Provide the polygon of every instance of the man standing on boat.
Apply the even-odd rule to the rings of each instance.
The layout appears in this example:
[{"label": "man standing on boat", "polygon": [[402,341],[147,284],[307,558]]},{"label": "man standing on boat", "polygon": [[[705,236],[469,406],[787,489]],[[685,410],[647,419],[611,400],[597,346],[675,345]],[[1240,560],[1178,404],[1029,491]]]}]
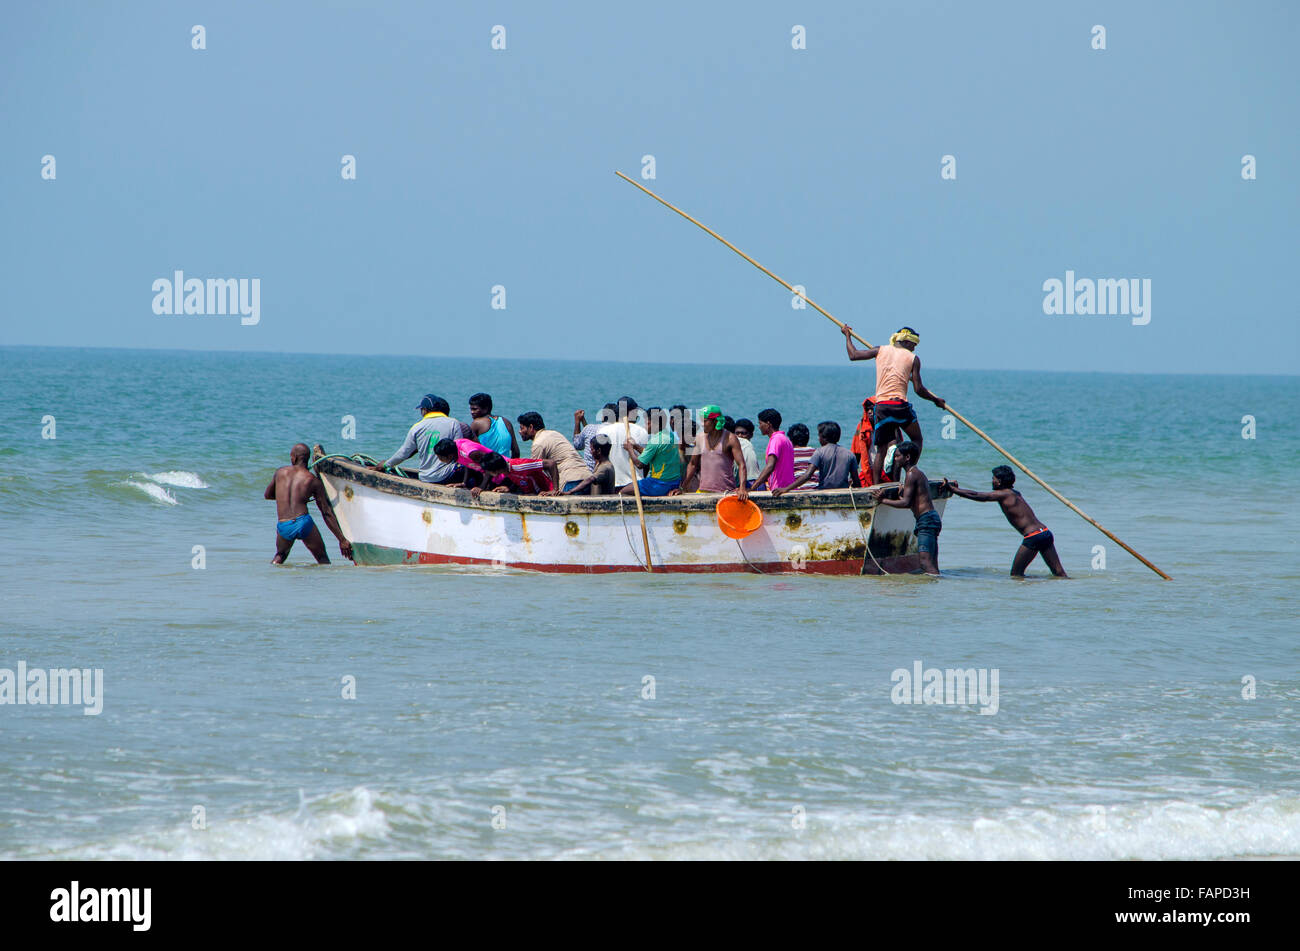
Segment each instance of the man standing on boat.
[{"label": "man standing on boat", "polygon": [[338,540],[341,554],[348,559],[352,558],[352,546],[344,536],[338,523],[322,482],[307,466],[311,450],[301,442],[292,447],[290,453],[291,465],[278,468],[263,497],[277,502],[276,553],[272,560],[272,564],[283,564],[295,540],[301,539],[319,564],[330,564],[321,534],[307,510],[307,502],[313,498],[326,524]]},{"label": "man standing on boat", "polygon": [[1002,465],[992,469],[992,492],[983,492],[961,489],[956,482],[944,481],[944,485],[956,495],[979,502],[998,502],[1006,519],[1023,537],[1014,557],[1010,573],[1012,577],[1023,578],[1025,569],[1039,552],[1055,577],[1068,578],[1056,551],[1052,532],[1039,520],[1019,491],[1014,489],[1015,473],[1009,466]]},{"label": "man standing on boat", "polygon": [[459,478],[460,474],[455,463],[448,464],[440,460],[435,452],[435,446],[443,439],[455,439],[464,436],[467,429],[461,422],[449,416],[449,403],[435,394],[426,394],[416,409],[421,415],[421,419],[411,426],[401,447],[384,464],[368,467],[376,471],[395,466],[418,453],[419,457],[419,481],[437,484],[445,484]]},{"label": "man standing on boat", "polygon": [[889,344],[861,350],[853,345],[850,326],[842,325],[848,357],[852,361],[876,359],[877,383],[874,397],[873,424],[874,428],[871,458],[872,482],[882,482],[882,462],[886,445],[892,441],[900,428],[915,446],[919,457],[924,442],[914,407],[907,399],[909,382],[919,397],[929,400],[942,410],[946,402],[926,388],[921,377],[921,362],[914,352],[920,337],[913,328],[904,326],[891,336]]},{"label": "man standing on boat", "polygon": [[907,470],[898,490],[898,499],[888,499],[881,497],[886,488],[874,485],[871,490],[880,504],[896,508],[906,508],[911,510],[916,520],[915,533],[917,538],[921,568],[928,574],[939,576],[938,559],[938,537],[942,529],[941,519],[934,507],[927,476],[916,464],[920,453],[919,446],[909,441],[899,446],[895,453]]}]

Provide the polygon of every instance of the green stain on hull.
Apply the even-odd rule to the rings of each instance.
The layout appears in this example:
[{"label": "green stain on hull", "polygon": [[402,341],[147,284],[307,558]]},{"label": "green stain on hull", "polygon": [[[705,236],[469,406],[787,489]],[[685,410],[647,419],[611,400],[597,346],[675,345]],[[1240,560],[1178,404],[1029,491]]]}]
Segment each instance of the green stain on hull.
[{"label": "green stain on hull", "polygon": [[353,543],[354,562],[358,565],[369,566],[412,564],[418,564],[418,555],[398,549],[367,543]]}]

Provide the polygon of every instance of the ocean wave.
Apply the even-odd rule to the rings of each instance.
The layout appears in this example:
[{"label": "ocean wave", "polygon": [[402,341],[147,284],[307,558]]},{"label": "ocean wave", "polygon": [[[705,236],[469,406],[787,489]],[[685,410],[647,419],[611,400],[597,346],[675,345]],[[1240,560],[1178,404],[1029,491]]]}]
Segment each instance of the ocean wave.
[{"label": "ocean wave", "polygon": [[613,858],[785,860],[1204,860],[1300,856],[1300,799],[1269,797],[1234,808],[1213,807],[1175,800],[1152,804],[1006,810],[993,815],[966,819],[917,816],[818,816],[814,807],[808,810],[805,830],[781,836],[623,848],[601,857]]},{"label": "ocean wave", "polygon": [[128,480],[121,484],[139,489],[158,502],[171,505],[178,505],[179,501],[164,487],[154,482],[143,482]]},{"label": "ocean wave", "polygon": [[140,473],[141,476],[158,484],[184,488],[202,489],[211,487],[197,473],[186,471],[170,470],[152,474]]},{"label": "ocean wave", "polygon": [[274,860],[420,858],[456,856],[467,858],[654,860],[1195,860],[1300,857],[1300,798],[1267,797],[1236,807],[1207,806],[1178,800],[1127,805],[1015,808],[983,816],[865,815],[859,812],[829,813],[810,805],[806,813],[806,829],[794,830],[790,813],[728,809],[729,821],[720,828],[717,813],[697,802],[658,801],[651,825],[630,824],[626,815],[586,813],[580,823],[569,822],[560,803],[533,803],[519,827],[530,833],[483,840],[481,826],[439,797],[431,801],[427,793],[374,792],[363,786],[304,802],[296,813],[263,814],[226,820],[209,813],[207,830],[195,831],[187,824],[91,844],[58,846],[9,857],[132,860]]},{"label": "ocean wave", "polygon": [[210,811],[205,818],[207,828],[195,830],[189,821],[181,825],[110,842],[60,848],[30,857],[93,860],[302,860],[347,857],[367,840],[379,842],[388,835],[388,821],[365,786],[302,803],[297,814],[264,814],[227,820]]}]

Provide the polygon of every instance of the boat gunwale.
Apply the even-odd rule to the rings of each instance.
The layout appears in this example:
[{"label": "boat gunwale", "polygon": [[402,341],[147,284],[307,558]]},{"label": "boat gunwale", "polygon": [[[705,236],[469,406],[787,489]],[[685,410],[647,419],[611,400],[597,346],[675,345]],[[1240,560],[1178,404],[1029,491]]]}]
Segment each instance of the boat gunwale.
[{"label": "boat gunwale", "polygon": [[[318,460],[316,470],[392,495],[459,508],[493,512],[507,511],[549,515],[625,514],[630,510],[635,512],[635,500],[629,496],[534,496],[483,492],[476,501],[466,489],[422,482],[411,476],[404,477],[373,470],[351,461],[335,457]],[[869,513],[878,504],[869,489],[801,490],[773,497],[769,491],[750,492],[749,496],[764,511],[852,510]],[[721,495],[712,493],[699,495],[693,493],[677,496],[641,498],[646,514],[685,512],[713,512]],[[931,492],[936,497],[946,497],[952,493],[939,491],[940,483],[931,479]],[[898,489],[899,482],[882,483],[884,489]]]}]

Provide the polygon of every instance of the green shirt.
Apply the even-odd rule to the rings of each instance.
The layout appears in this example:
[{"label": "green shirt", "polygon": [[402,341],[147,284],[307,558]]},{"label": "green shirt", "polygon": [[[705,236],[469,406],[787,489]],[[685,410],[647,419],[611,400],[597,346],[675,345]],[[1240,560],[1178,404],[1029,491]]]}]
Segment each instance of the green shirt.
[{"label": "green shirt", "polygon": [[642,465],[648,466],[648,477],[670,482],[681,478],[681,462],[672,433],[667,430],[662,430],[651,437],[639,458]]}]

